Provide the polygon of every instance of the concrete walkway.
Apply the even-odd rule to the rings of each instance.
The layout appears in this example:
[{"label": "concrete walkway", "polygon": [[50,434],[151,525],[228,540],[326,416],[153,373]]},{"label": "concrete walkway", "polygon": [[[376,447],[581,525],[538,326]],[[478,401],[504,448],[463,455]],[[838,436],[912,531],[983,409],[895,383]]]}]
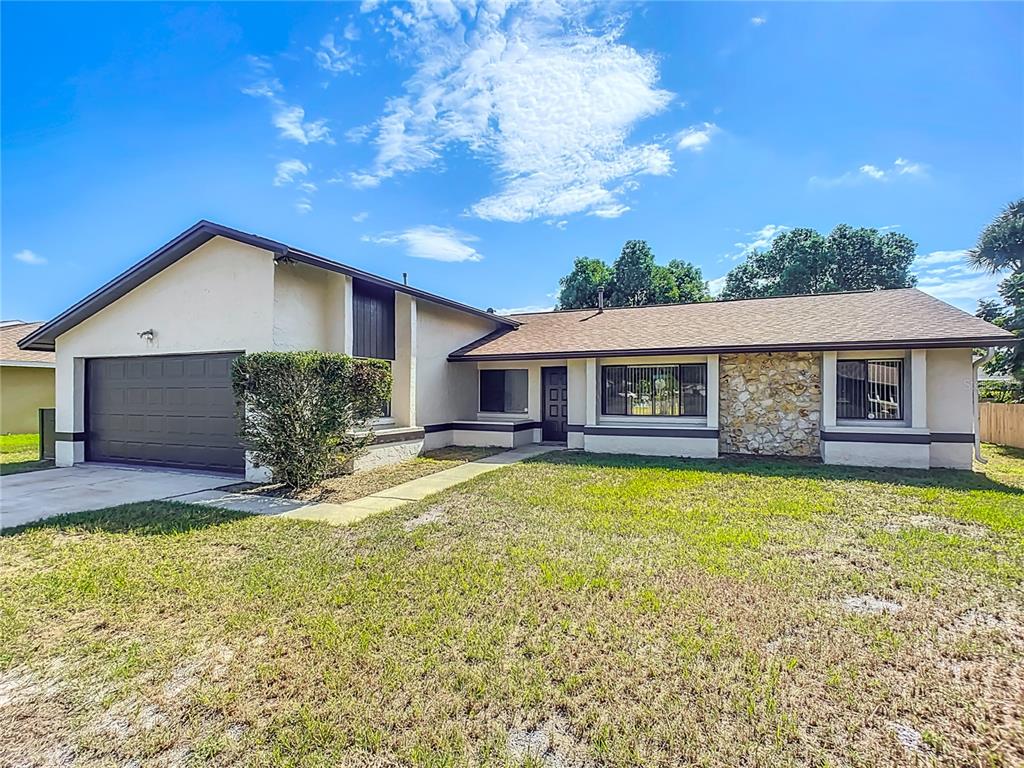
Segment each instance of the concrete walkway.
[{"label": "concrete walkway", "polygon": [[217,491],[204,491],[177,497],[176,501],[209,505],[229,510],[287,518],[320,521],[335,525],[348,525],[376,513],[388,511],[404,504],[419,500],[479,476],[532,457],[553,451],[564,450],[563,446],[531,444],[425,476],[353,501],[343,503],[307,502],[284,498]]}]

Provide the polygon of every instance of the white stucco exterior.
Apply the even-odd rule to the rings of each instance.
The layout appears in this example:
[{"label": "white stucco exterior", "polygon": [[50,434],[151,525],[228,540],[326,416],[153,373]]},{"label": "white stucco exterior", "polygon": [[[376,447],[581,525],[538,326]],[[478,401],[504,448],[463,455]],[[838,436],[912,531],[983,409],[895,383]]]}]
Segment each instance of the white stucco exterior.
[{"label": "white stucco exterior", "polygon": [[[542,375],[545,367],[565,367],[567,376],[568,447],[591,452],[708,458],[719,456],[719,355],[693,355],[520,360],[500,362],[449,362],[450,353],[502,327],[499,321],[395,288],[395,353],[390,417],[377,425],[382,439],[359,462],[364,467],[395,461],[444,445],[513,447],[542,440],[543,404]],[[85,360],[98,357],[315,349],[353,354],[353,278],[346,274],[287,259],[275,261],[274,252],[217,235],[56,338],[56,431],[65,436],[57,442],[57,463],[63,467],[84,460]],[[821,358],[821,458],[826,463],[917,468],[971,468],[974,402],[971,349],[892,349],[869,352],[823,351]],[[601,370],[604,365],[702,363],[707,365],[707,415],[659,417],[602,414]],[[844,422],[836,418],[836,366],[841,359],[903,359],[903,413],[900,422]],[[526,413],[480,413],[480,370],[519,369],[529,374]],[[250,465],[246,476],[257,480],[263,476]]]}]

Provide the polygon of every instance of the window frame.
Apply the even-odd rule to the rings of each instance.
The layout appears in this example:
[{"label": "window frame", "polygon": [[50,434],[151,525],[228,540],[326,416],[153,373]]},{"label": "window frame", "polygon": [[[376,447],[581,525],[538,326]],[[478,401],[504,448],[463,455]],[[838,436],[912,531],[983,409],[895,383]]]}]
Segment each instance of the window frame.
[{"label": "window frame", "polygon": [[[709,393],[708,380],[708,364],[706,360],[702,362],[620,363],[600,366],[601,370],[599,379],[601,392],[601,416],[611,418],[674,419],[707,418]],[[629,369],[632,368],[675,368],[678,387],[677,400],[678,414],[670,415],[651,413],[628,413],[628,399],[623,413],[612,413],[608,412],[606,374],[609,369]],[[703,408],[701,413],[684,413],[684,383],[681,370],[686,367],[697,367],[703,369],[703,381],[704,389]]]},{"label": "window frame", "polygon": [[[479,368],[478,373],[478,396],[477,401],[478,413],[511,416],[527,416],[529,412],[529,370],[524,368]],[[522,374],[525,378],[525,401],[523,410],[504,410],[504,405],[502,410],[485,410],[483,400],[483,381],[485,373],[495,374],[499,373],[503,374],[502,391],[502,403],[506,402],[508,373]]]},{"label": "window frame", "polygon": [[[906,392],[908,380],[908,367],[904,357],[879,357],[877,358],[840,358],[836,360],[835,402],[836,424],[874,424],[897,425],[907,423],[906,402]],[[871,363],[882,364],[897,364],[898,369],[897,398],[898,417],[880,417],[870,418],[868,367]],[[839,369],[842,364],[856,363],[863,366],[864,374],[864,399],[862,404],[864,415],[859,417],[839,416],[840,376]]]}]

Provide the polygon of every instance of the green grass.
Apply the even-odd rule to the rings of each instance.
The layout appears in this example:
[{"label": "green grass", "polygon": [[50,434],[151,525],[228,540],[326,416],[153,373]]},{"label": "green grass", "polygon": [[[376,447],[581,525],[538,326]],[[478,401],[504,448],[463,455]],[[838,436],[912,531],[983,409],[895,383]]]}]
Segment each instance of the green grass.
[{"label": "green grass", "polygon": [[[0,536],[0,691],[10,698],[0,736],[0,763],[63,751],[87,764],[158,763],[307,766],[407,764],[429,766],[530,764],[522,734],[550,732],[549,765],[752,765],[756,766],[1015,765],[1024,760],[1024,457],[994,448],[984,473],[873,471],[771,461],[681,461],[562,453],[505,469],[347,528],[235,514],[173,503],[138,504],[51,520]],[[866,594],[899,603],[896,614],[856,614],[844,609],[842,599]],[[897,741],[891,722],[919,731],[928,751],[913,754]]]},{"label": "green grass", "polygon": [[0,435],[0,475],[5,475],[45,468],[52,466],[52,461],[39,461],[39,434],[30,434],[10,434]]}]

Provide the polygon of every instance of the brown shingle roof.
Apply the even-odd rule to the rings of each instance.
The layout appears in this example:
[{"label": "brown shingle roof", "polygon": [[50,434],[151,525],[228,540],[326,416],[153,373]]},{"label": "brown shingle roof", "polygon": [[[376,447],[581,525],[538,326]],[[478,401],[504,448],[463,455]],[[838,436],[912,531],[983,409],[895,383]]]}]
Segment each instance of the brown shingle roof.
[{"label": "brown shingle roof", "polygon": [[720,352],[750,350],[868,349],[890,346],[983,346],[1013,342],[1013,335],[914,288],[628,308],[607,308],[602,314],[593,309],[518,315],[512,317],[522,324],[516,329],[499,331],[451,353],[450,359],[492,359],[584,357],[600,354],[636,354]]},{"label": "brown shingle roof", "polygon": [[0,325],[0,361],[8,361],[55,364],[55,354],[51,352],[41,352],[18,349],[17,342],[40,327],[44,324],[40,322]]}]

